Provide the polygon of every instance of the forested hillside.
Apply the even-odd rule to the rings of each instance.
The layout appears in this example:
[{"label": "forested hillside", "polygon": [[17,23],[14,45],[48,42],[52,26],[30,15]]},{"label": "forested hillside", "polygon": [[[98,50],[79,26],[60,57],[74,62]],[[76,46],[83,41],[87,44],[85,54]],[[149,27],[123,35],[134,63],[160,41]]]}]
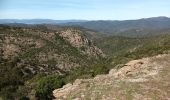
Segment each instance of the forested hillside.
[{"label": "forested hillside", "polygon": [[[21,27],[1,25],[0,28],[0,68],[0,90],[1,90],[0,94],[3,99],[14,99],[25,98],[29,95],[30,97],[34,97],[34,94],[37,98],[51,98],[50,94],[53,86],[47,90],[41,90],[38,86],[44,84],[48,84],[45,77],[53,77],[48,81],[55,82],[59,82],[57,80],[61,81],[62,79],[56,77],[62,77],[72,71],[81,68],[90,66],[96,63],[105,57],[102,51],[95,46],[94,45],[91,40],[87,39],[83,32],[78,29],[69,27],[65,27],[55,28],[56,30],[51,29],[43,25],[35,25],[27,27]],[[46,96],[44,97],[43,96],[46,92]],[[53,84],[57,87],[59,85]],[[61,83],[64,84],[64,82]]]},{"label": "forested hillside", "polygon": [[121,65],[119,66],[118,64],[124,63],[131,60],[136,59],[138,59],[144,57],[154,56],[159,54],[163,54],[170,53],[170,35],[166,34],[168,35],[161,35],[153,37],[145,38],[134,38],[120,37],[111,36],[113,37],[108,37],[101,39],[96,40],[95,42],[98,47],[101,48],[104,53],[107,54],[108,58],[112,61],[111,65],[112,63],[111,67],[114,66],[121,67]]}]

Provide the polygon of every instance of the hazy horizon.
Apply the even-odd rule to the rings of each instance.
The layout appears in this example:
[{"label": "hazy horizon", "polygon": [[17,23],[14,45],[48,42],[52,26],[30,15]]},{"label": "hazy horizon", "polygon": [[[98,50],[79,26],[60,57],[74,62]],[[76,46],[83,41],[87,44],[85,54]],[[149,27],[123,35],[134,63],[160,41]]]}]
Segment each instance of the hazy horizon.
[{"label": "hazy horizon", "polygon": [[1,0],[0,3],[0,19],[42,19],[63,20],[130,20],[137,19],[154,17],[163,16],[170,17],[170,1],[160,0],[130,0],[132,1],[126,0],[87,0],[83,1],[77,0],[45,0],[47,1],[39,0],[10,0]]},{"label": "hazy horizon", "polygon": [[58,21],[56,20],[61,21],[72,21],[70,20],[75,21],[101,21],[99,20],[104,21],[120,21],[133,20],[147,19],[150,18],[156,18],[161,17],[170,18],[170,17],[166,16],[156,16],[154,17],[141,18],[133,19],[126,19],[118,20],[116,19],[112,20],[108,19],[110,20],[104,19],[96,19],[92,20],[84,19],[60,19],[62,20],[58,19],[52,19],[38,18],[34,18],[28,19],[30,18],[26,19],[11,19],[13,18],[9,19],[1,19],[0,17],[0,20],[51,20]]}]

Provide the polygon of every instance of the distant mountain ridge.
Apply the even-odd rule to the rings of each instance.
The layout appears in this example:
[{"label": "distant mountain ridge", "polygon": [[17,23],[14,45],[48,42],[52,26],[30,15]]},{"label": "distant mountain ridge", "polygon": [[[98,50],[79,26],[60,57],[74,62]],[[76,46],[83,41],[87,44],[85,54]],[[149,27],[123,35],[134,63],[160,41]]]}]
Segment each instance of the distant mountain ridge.
[{"label": "distant mountain ridge", "polygon": [[157,17],[145,18],[134,20],[121,20],[123,21],[117,20],[97,20],[93,21],[83,20],[60,20],[42,19],[25,19],[21,20],[15,19],[0,19],[0,24],[6,24],[16,26],[23,26],[21,25],[27,26],[27,24],[31,25],[38,24],[47,24],[63,26],[69,26],[82,27],[89,30],[89,29],[101,34],[108,35],[118,36],[133,37],[146,37],[155,36],[163,34],[169,34],[170,32],[170,18],[162,16],[161,17]]},{"label": "distant mountain ridge", "polygon": [[79,22],[75,22],[63,24],[64,25],[68,25],[72,26],[73,25],[77,25],[86,28],[90,29],[95,30],[101,33],[113,35],[126,36],[136,36],[153,35],[165,33],[165,30],[169,32],[170,26],[170,18],[166,17],[153,17],[151,18],[145,18],[137,20],[133,20],[117,21],[103,21],[105,20],[95,21]]},{"label": "distant mountain ridge", "polygon": [[85,22],[85,20],[59,20],[45,19],[0,19],[0,24],[4,24],[15,23],[30,24],[57,24],[61,23],[76,22]]},{"label": "distant mountain ridge", "polygon": [[23,20],[11,19],[0,19],[0,24],[5,24],[20,25],[21,23],[24,24],[50,24],[64,26],[76,26],[81,27],[92,30],[105,35],[123,36],[130,37],[140,37],[153,36],[157,35],[170,33],[170,18],[168,17],[160,16],[162,17],[156,17],[146,18],[134,20],[121,20],[123,21],[117,20],[98,20],[94,21],[82,20],[60,20],[42,19],[27,19]]},{"label": "distant mountain ridge", "polygon": [[82,20],[76,19],[62,20],[46,19],[0,19],[0,24],[4,24],[15,23],[30,24],[63,24],[61,23],[70,24],[79,24],[87,22],[119,22],[134,21],[145,20],[156,21],[160,21],[164,20],[169,21],[170,19],[169,17],[161,16],[159,17],[154,17],[146,18],[127,20]]}]

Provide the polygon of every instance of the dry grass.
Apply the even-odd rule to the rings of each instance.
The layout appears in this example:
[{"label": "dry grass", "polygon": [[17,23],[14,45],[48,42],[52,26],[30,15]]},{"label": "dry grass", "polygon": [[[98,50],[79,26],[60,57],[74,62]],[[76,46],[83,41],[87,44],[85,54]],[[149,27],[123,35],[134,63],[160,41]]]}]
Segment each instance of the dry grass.
[{"label": "dry grass", "polygon": [[[115,71],[109,74],[113,74],[111,75],[100,75],[93,79],[81,80],[80,84],[78,84],[74,89],[64,92],[69,92],[68,96],[64,94],[61,96],[62,100],[69,100],[73,99],[78,100],[142,100],[166,100],[170,99],[170,55],[159,55],[159,56],[132,61],[128,63],[122,68],[117,71]],[[139,65],[139,62],[143,62],[141,63]],[[59,94],[60,90],[60,88],[58,92]],[[71,86],[74,87],[75,85]],[[87,82],[82,82],[85,81]]]}]

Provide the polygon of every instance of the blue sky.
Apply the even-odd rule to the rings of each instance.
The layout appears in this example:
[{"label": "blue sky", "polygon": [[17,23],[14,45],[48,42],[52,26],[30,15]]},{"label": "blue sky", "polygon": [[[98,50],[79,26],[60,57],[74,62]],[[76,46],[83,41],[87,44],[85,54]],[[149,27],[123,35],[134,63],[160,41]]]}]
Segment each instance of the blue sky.
[{"label": "blue sky", "polygon": [[96,20],[118,20],[135,19],[160,16],[165,16],[170,17],[170,0],[0,0],[0,19],[35,19],[33,18],[50,19],[62,20],[73,19],[77,19]]}]

